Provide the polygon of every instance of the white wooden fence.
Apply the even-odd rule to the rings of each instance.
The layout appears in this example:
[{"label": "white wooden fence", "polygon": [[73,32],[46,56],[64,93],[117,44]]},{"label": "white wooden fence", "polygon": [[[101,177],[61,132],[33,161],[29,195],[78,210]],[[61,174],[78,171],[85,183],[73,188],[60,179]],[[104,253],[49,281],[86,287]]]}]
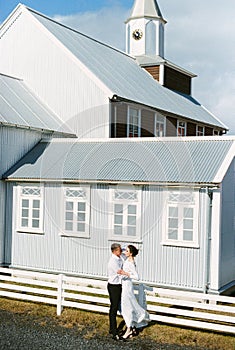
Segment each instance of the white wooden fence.
[{"label": "white wooden fence", "polygon": [[[5,297],[43,303],[51,304],[57,306],[57,315],[60,315],[64,307],[70,307],[104,313],[109,313],[109,300],[107,290],[107,282],[99,280],[79,278],[62,275],[49,274],[30,271],[0,268],[0,297]],[[141,305],[146,301],[151,320],[167,324],[235,334],[235,298],[231,297],[205,294],[201,293],[187,292],[145,286],[140,284],[138,287],[138,293],[137,297]]]}]

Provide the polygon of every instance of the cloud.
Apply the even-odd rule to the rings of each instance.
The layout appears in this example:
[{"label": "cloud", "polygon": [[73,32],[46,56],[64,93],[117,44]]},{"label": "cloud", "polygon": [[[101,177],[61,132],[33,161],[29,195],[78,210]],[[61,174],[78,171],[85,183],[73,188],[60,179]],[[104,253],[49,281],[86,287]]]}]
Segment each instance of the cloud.
[{"label": "cloud", "polygon": [[[193,96],[220,119],[225,124],[230,128],[230,134],[235,134],[235,111],[234,107],[235,101],[235,32],[234,19],[235,5],[234,1],[224,0],[222,5],[220,0],[215,0],[211,3],[204,0],[191,1],[179,0],[164,0],[158,1],[163,15],[168,22],[166,25],[165,46],[166,58],[190,71],[197,74],[199,76],[193,79]],[[124,6],[118,5],[103,8],[96,12],[89,12],[79,13],[72,16],[55,16],[55,19],[84,33],[92,37],[122,50],[125,50],[125,27],[124,22],[128,17],[130,13]]]}]

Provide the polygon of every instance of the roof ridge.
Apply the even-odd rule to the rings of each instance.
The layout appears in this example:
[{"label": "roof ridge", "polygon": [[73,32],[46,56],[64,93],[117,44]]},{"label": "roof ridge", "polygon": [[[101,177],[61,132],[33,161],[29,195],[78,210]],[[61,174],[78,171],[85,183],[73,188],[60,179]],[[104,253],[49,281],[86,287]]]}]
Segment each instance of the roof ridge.
[{"label": "roof ridge", "polygon": [[[205,141],[203,142],[216,141],[235,141],[235,135],[231,135],[221,136],[216,135],[214,136],[206,136],[184,137],[161,137],[155,138],[155,137],[133,138],[86,138],[82,139],[74,138],[68,138],[64,139],[58,138],[54,138],[49,142],[52,143],[61,143],[66,142],[66,143],[70,142],[77,143],[135,143],[158,142],[200,142]],[[42,142],[48,142],[48,139],[42,139]]]},{"label": "roof ridge", "polygon": [[13,79],[20,81],[24,81],[22,80],[24,79],[16,77],[6,74],[0,72],[0,76],[2,76]]}]

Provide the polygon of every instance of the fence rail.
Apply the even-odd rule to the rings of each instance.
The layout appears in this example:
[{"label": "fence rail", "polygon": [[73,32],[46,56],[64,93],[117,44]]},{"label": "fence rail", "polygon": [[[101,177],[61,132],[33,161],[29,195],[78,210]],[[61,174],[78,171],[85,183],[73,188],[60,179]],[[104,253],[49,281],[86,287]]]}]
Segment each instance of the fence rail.
[{"label": "fence rail", "polygon": [[[109,300],[106,286],[107,282],[99,280],[93,279],[71,277],[66,275],[59,275],[4,268],[0,268],[0,297],[4,297],[29,301],[38,302],[55,305],[57,309],[57,315],[61,315],[64,307],[68,307],[104,313],[109,313]],[[141,305],[147,305],[147,309],[150,314],[151,320],[167,324],[235,334],[235,298],[231,297],[191,292],[186,292],[146,286],[142,284],[136,284],[136,296]]]}]

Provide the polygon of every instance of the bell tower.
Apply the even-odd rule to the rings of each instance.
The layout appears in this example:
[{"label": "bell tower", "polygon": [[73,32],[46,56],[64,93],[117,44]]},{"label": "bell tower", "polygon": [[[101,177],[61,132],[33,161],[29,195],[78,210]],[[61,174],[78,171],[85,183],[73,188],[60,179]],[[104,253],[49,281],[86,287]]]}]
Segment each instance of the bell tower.
[{"label": "bell tower", "polygon": [[156,80],[162,85],[167,88],[187,95],[191,95],[191,81],[196,75],[173,63],[165,58],[164,53],[164,32],[166,21],[163,17],[157,2],[157,0],[135,0],[130,16],[126,21],[126,52],[136,58],[137,63],[151,75]]},{"label": "bell tower", "polygon": [[156,0],[135,0],[131,13],[130,17],[126,20],[126,52],[131,55],[136,57],[146,55],[155,55],[164,58],[164,27],[166,23],[162,15],[159,7]]}]

